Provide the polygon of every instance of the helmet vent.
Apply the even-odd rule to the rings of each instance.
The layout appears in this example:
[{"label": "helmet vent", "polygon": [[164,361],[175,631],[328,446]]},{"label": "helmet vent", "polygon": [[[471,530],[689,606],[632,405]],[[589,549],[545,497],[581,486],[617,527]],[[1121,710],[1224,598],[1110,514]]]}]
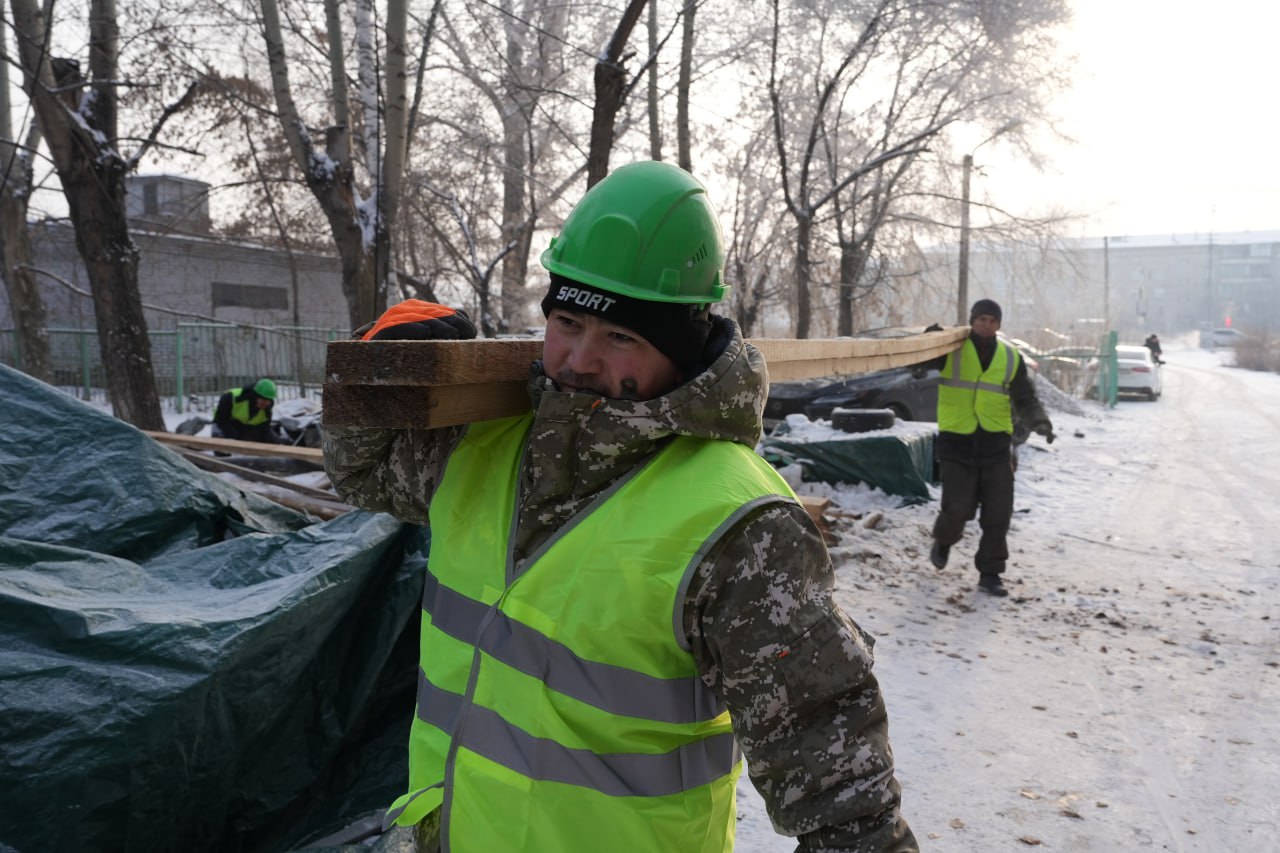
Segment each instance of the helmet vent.
[{"label": "helmet vent", "polygon": [[690,267],[704,260],[707,256],[707,251],[705,243],[702,243],[689,260],[687,265]]}]

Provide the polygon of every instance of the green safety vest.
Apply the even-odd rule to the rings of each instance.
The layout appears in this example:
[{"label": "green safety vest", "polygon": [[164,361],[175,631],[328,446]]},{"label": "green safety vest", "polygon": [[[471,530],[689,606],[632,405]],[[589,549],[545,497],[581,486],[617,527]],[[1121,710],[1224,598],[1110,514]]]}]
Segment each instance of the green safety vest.
[{"label": "green safety vest", "polygon": [[716,536],[761,504],[796,500],[784,480],[752,450],[735,443],[678,437],[644,466],[624,477],[533,554],[517,577],[510,556],[520,465],[532,414],[473,424],[452,455],[430,507],[432,542],[423,605],[418,703],[410,734],[409,789],[388,811],[387,821],[410,826],[441,806],[441,837],[444,851],[654,851],[729,851],[733,847],[740,757],[725,705],[700,679],[682,627],[684,596],[693,571]]},{"label": "green safety vest", "polygon": [[938,407],[938,425],[940,431],[962,434],[973,434],[980,425],[987,432],[1012,434],[1013,427],[1008,388],[1021,361],[1017,350],[998,340],[990,365],[983,371],[976,348],[971,339],[966,339],[961,347],[948,355],[940,376]]},{"label": "green safety vest", "polygon": [[270,415],[267,410],[254,407],[251,411],[250,402],[244,396],[244,388],[236,388],[229,390],[232,396],[231,417],[234,421],[250,426],[255,426],[268,422]]}]

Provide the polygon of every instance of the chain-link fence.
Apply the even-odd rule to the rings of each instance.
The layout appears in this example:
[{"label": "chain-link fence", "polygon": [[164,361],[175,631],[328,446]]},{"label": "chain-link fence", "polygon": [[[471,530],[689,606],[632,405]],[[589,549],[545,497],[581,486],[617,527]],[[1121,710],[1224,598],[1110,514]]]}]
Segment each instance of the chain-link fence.
[{"label": "chain-link fence", "polygon": [[[150,331],[153,369],[163,407],[181,413],[188,409],[211,409],[222,392],[267,377],[276,382],[280,399],[318,396],[323,380],[326,343],[347,335],[337,330],[306,327],[261,327],[208,323],[181,323],[173,330]],[[53,384],[84,400],[106,403],[105,379],[96,329],[48,329]],[[0,362],[22,369],[16,329],[0,329]]]}]

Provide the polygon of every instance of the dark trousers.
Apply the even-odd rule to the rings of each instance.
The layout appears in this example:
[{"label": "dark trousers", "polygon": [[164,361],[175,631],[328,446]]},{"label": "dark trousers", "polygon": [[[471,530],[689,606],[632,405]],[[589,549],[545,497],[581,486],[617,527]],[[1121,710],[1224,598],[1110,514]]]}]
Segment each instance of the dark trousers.
[{"label": "dark trousers", "polygon": [[982,533],[974,564],[982,574],[1001,574],[1008,558],[1007,537],[1013,509],[1013,468],[1009,460],[987,465],[974,465],[945,460],[940,460],[940,473],[942,484],[941,508],[933,527],[933,539],[949,548],[961,539],[965,524],[974,518],[980,508],[979,523]]},{"label": "dark trousers", "polygon": [[210,429],[213,437],[245,441],[274,444],[279,442],[270,422],[249,426],[234,421],[229,431],[225,431],[216,424]]}]

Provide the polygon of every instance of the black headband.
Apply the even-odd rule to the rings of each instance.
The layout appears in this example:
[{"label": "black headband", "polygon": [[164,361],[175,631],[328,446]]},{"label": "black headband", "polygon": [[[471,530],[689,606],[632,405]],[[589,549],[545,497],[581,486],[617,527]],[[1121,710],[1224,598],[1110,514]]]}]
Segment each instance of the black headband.
[{"label": "black headband", "polygon": [[639,299],[593,287],[552,273],[550,287],[541,304],[544,316],[549,316],[553,309],[560,308],[571,312],[586,313],[634,331],[673,361],[686,377],[702,369],[702,352],[711,328],[708,303],[681,303]]}]

